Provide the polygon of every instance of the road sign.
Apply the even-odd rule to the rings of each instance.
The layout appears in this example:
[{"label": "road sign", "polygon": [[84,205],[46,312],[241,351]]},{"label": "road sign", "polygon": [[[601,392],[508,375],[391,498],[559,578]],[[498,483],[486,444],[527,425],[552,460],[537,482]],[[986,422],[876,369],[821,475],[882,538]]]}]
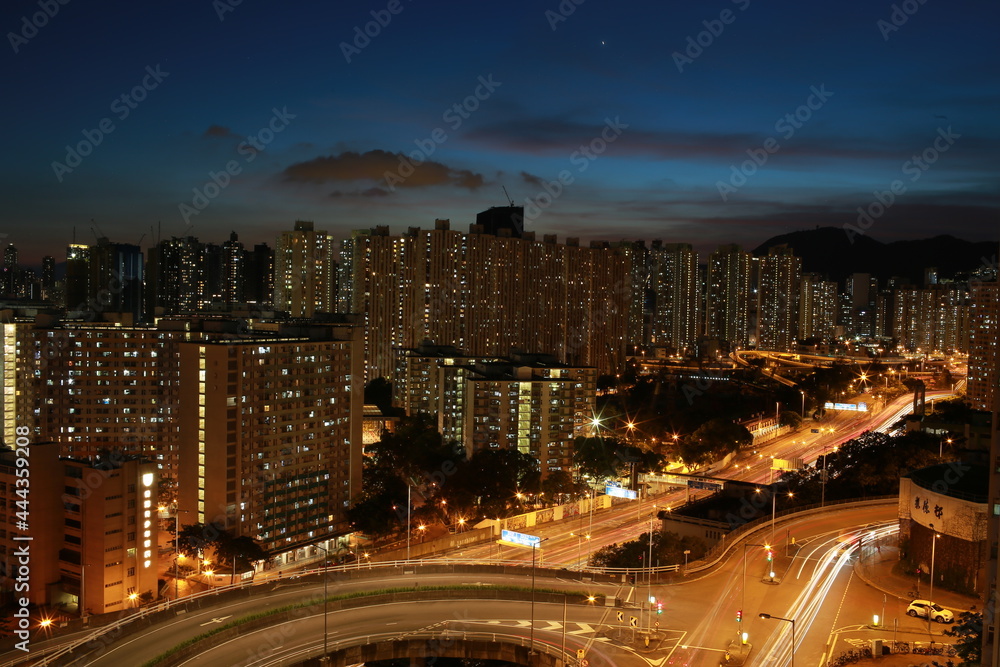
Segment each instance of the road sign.
[{"label": "road sign", "polygon": [[589,663],[589,661],[585,659],[581,659],[579,663],[581,667],[588,667]]},{"label": "road sign", "polygon": [[621,610],[617,612],[617,617],[619,622],[623,622],[624,620],[624,614]]},{"label": "road sign", "polygon": [[638,618],[633,616],[630,616],[630,618],[629,622],[631,627],[637,627],[638,623]]},{"label": "road sign", "polygon": [[577,653],[577,658],[581,660],[585,658],[585,653],[586,655],[585,649],[581,648],[576,650],[576,655]]},{"label": "road sign", "polygon": [[659,627],[659,622],[657,619],[654,623],[655,628],[656,627]]}]

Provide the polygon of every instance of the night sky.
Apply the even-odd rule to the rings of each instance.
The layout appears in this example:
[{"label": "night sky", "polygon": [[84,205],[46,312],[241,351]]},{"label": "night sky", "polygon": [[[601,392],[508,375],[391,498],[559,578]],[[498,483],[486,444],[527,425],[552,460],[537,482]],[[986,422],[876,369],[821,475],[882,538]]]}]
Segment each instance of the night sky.
[{"label": "night sky", "polygon": [[731,241],[751,248],[773,235],[823,225],[857,224],[859,206],[880,213],[876,190],[894,199],[866,230],[881,242],[949,233],[970,240],[998,239],[1000,124],[998,2],[941,0],[805,2],[718,0],[714,2],[449,2],[425,0],[298,2],[253,0],[105,2],[7,1],[1,10],[5,149],[0,160],[4,232],[28,265],[47,253],[62,261],[75,228],[78,242],[94,242],[91,220],[113,241],[135,243],[188,234],[219,243],[234,229],[245,243],[268,242],[300,218],[338,235],[384,223],[395,232],[450,217],[453,227],[465,231],[477,212],[510,198],[528,207],[526,228],[567,237],[688,241],[704,252]]}]

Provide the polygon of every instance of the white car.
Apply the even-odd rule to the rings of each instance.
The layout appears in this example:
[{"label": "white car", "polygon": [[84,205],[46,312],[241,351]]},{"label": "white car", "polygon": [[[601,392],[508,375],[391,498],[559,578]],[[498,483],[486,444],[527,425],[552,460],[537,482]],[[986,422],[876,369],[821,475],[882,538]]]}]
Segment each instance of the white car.
[{"label": "white car", "polygon": [[954,615],[952,611],[944,608],[937,604],[927,600],[914,600],[909,605],[906,613],[913,617],[918,617],[927,618],[930,613],[930,619],[940,623],[950,623],[954,621]]}]

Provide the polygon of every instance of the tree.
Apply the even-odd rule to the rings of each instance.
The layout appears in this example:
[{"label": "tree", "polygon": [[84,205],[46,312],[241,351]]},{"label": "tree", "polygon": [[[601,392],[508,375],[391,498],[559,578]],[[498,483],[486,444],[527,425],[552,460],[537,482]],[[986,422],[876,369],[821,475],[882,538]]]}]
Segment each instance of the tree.
[{"label": "tree", "polygon": [[460,469],[450,484],[464,484],[467,491],[478,495],[478,506],[488,517],[496,517],[507,513],[508,506],[514,503],[517,493],[538,493],[540,489],[540,472],[537,460],[532,456],[513,449],[484,449],[474,454],[467,464]]},{"label": "tree", "polygon": [[227,530],[220,535],[215,544],[215,554],[221,563],[228,563],[231,568],[231,583],[233,583],[237,569],[244,571],[254,562],[269,559],[269,554],[258,542],[248,536],[235,536]]},{"label": "tree", "polygon": [[652,563],[647,565],[646,561],[649,557],[649,533],[643,533],[637,539],[618,544],[613,544],[598,550],[592,555],[589,564],[594,567],[633,568],[661,565],[683,564],[685,560],[684,551],[691,551],[688,555],[689,562],[702,557],[708,550],[707,544],[701,539],[661,530],[653,533]]},{"label": "tree", "polygon": [[562,494],[573,495],[579,492],[582,486],[576,482],[570,472],[566,470],[551,471],[541,484],[541,490],[547,497],[553,499]]},{"label": "tree", "polygon": [[954,646],[958,655],[962,660],[959,667],[973,667],[981,664],[982,656],[982,641],[983,619],[982,613],[974,611],[964,611],[959,614],[957,622],[951,627],[943,631],[945,635],[959,638]]},{"label": "tree", "polygon": [[216,521],[207,524],[199,523],[182,525],[176,539],[178,551],[189,557],[196,558],[200,557],[206,549],[213,547],[218,543],[219,538],[225,531],[224,526]]},{"label": "tree", "polygon": [[689,465],[697,465],[720,459],[731,453],[748,446],[754,441],[752,435],[746,427],[725,419],[713,419],[699,426],[690,436],[683,439],[679,444],[679,453],[682,459]]},{"label": "tree", "polygon": [[800,426],[802,419],[799,413],[792,411],[782,411],[779,416],[779,426],[788,426],[795,430]]},{"label": "tree", "polygon": [[585,437],[581,436],[575,439],[574,448],[574,463],[578,468],[581,474],[593,478],[600,479],[619,476],[624,462],[616,454],[621,444],[615,437]]}]

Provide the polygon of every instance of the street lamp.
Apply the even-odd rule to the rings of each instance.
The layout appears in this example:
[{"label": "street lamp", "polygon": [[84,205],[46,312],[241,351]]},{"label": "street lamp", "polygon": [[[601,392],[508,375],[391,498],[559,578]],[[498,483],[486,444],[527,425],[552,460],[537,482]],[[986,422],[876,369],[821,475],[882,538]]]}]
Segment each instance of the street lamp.
[{"label": "street lamp", "polygon": [[[932,604],[934,601],[933,593],[934,583],[934,570],[935,566],[936,544],[937,539],[940,538],[940,534],[933,532],[932,543],[932,554],[930,574],[930,578],[929,599]],[[934,524],[930,522],[929,527],[934,531]],[[928,620],[930,620],[931,613],[928,611]]]},{"label": "street lamp", "polygon": [[763,612],[758,615],[762,619],[769,619],[785,621],[790,623],[792,632],[791,655],[791,667],[794,667],[795,637],[795,620],[793,619],[784,618],[775,616]]},{"label": "street lamp", "polygon": [[178,578],[179,574],[178,563],[179,560],[185,558],[185,555],[182,553],[178,553],[174,558],[175,600],[179,598],[179,582]]},{"label": "street lamp", "polygon": [[324,654],[320,664],[326,664],[328,655],[328,614],[327,610],[328,586],[328,572],[326,571],[328,567],[329,552],[327,548],[316,544],[315,546],[323,550],[325,555],[324,560],[324,571],[323,575],[324,587]]},{"label": "street lamp", "polygon": [[[742,596],[740,614],[740,619],[741,617],[743,608],[745,607],[746,583],[746,565],[747,547],[763,547],[768,550],[770,549],[770,545],[744,543],[743,548],[743,577]],[[739,636],[741,627],[738,622],[738,636]]]},{"label": "street lamp", "polygon": [[535,552],[540,543],[547,540],[549,538],[543,538],[536,542],[532,542],[532,568],[531,609],[530,614],[531,620],[530,639],[529,656],[534,655],[534,616],[535,594]]}]

